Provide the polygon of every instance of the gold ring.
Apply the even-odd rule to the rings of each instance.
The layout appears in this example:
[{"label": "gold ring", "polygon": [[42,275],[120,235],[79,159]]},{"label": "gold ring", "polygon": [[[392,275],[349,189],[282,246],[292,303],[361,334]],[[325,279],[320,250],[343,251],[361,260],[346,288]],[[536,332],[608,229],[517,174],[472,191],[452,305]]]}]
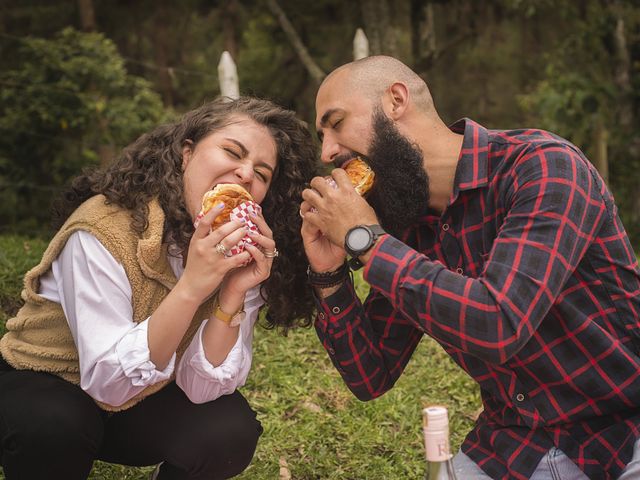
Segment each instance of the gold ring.
[{"label": "gold ring", "polygon": [[264,251],[264,256],[267,258],[275,258],[279,256],[279,252],[276,247],[274,250],[270,252],[268,251]]},{"label": "gold ring", "polygon": [[225,257],[227,256],[227,248],[221,243],[219,243],[215,245],[215,249],[217,253],[219,253]]}]

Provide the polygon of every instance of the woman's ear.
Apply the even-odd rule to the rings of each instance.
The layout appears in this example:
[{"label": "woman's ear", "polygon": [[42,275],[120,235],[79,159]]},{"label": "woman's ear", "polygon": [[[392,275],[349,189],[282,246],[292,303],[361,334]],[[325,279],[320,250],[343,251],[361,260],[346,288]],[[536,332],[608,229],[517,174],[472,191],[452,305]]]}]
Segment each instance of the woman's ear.
[{"label": "woman's ear", "polygon": [[193,154],[193,141],[189,139],[188,139],[183,142],[182,155],[182,169],[184,170],[191,159],[191,158]]}]

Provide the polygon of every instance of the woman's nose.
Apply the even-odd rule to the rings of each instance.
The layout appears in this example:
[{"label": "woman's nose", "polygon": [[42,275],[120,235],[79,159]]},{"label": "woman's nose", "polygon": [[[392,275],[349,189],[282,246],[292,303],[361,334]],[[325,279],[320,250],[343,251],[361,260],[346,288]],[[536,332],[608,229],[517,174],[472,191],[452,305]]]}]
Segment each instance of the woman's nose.
[{"label": "woman's nose", "polygon": [[243,164],[236,169],[235,173],[239,180],[244,184],[250,184],[253,179],[254,174],[253,170],[253,166],[248,164]]}]

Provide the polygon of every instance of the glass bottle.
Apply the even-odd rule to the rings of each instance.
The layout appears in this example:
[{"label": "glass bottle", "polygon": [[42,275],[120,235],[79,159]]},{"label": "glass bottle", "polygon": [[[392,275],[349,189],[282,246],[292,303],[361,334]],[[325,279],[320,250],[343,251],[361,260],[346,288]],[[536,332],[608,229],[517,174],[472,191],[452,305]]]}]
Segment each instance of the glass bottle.
[{"label": "glass bottle", "polygon": [[425,476],[425,480],[457,480],[452,460],[453,455],[450,452],[449,432],[448,413],[446,408],[442,406],[430,406],[422,409],[423,417],[423,428],[427,469]]}]

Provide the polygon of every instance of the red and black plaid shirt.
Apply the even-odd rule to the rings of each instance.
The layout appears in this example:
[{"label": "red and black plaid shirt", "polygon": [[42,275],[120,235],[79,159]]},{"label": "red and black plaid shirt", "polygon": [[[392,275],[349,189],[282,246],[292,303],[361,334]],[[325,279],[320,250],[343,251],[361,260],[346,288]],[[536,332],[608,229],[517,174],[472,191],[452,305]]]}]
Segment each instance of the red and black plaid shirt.
[{"label": "red and black plaid shirt", "polygon": [[634,442],[640,435],[640,274],[636,257],[619,218],[613,198],[595,169],[577,148],[562,138],[541,130],[491,131],[465,118],[450,128],[464,136],[452,197],[443,215],[427,213],[399,239],[384,235],[375,247],[363,274],[372,289],[363,307],[349,282],[323,301],[318,301],[317,334],[352,392],[362,400],[378,397],[393,386],[425,333],[437,340],[450,356],[480,384],[484,410],[461,448],[493,479],[527,479],[550,447],[557,446],[592,479],[616,479],[632,457]]}]

